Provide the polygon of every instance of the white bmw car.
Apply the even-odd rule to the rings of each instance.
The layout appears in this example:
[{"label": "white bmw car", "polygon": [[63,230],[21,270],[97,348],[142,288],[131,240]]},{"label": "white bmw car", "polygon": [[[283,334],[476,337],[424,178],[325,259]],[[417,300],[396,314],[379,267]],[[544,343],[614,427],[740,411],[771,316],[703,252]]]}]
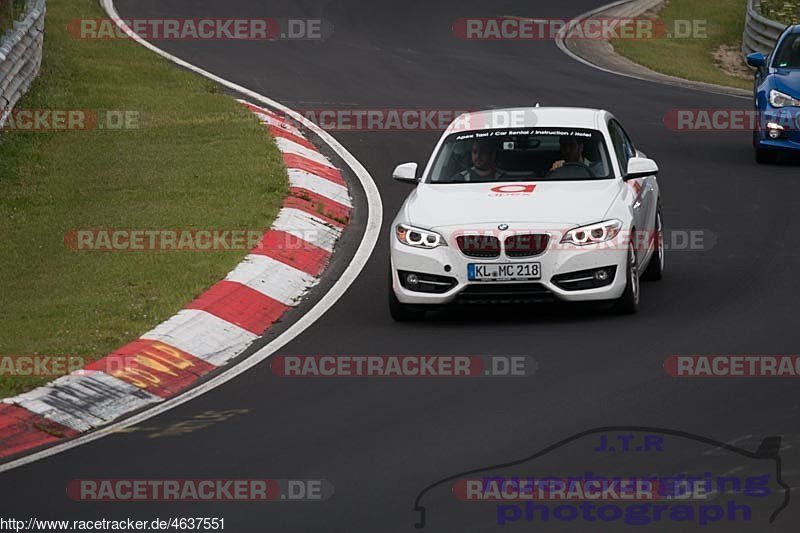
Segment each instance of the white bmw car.
[{"label": "white bmw car", "polygon": [[392,318],[402,321],[420,319],[437,306],[466,303],[516,303],[546,301],[612,300],[620,313],[635,313],[639,303],[640,279],[660,279],[665,265],[657,164],[638,151],[620,123],[608,111],[578,108],[544,108],[537,107],[486,111],[462,115],[446,129],[421,175],[415,162],[398,165],[393,174],[395,179],[416,184],[391,225],[390,308]]}]

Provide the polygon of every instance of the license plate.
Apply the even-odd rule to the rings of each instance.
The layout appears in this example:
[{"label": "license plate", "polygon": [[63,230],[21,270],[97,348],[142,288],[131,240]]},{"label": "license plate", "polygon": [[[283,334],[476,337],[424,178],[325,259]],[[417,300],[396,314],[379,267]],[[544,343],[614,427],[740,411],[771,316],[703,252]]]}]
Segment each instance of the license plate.
[{"label": "license plate", "polygon": [[518,281],[537,280],[541,278],[540,263],[508,263],[482,264],[470,263],[468,266],[468,279],[471,281]]}]

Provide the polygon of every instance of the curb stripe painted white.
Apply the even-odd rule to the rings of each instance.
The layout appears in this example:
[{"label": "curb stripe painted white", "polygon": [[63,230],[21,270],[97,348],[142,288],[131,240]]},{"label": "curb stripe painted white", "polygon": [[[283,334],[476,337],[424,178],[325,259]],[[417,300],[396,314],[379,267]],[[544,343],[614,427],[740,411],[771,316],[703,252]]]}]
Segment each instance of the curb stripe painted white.
[{"label": "curb stripe painted white", "polygon": [[263,123],[279,127],[299,136],[303,136],[302,132],[297,128],[291,124],[287,123],[284,119],[267,109],[256,105],[249,101],[242,99],[237,99],[237,101],[249,108]]},{"label": "curb stripe painted white", "polygon": [[339,229],[330,225],[323,220],[299,209],[287,208],[282,208],[273,224],[273,228],[288,233],[327,251],[332,252],[335,243],[341,233]]},{"label": "curb stripe painted white", "polygon": [[334,151],[352,170],[364,190],[367,206],[367,214],[363,237],[350,263],[331,287],[312,308],[280,335],[249,357],[198,386],[130,417],[68,441],[0,465],[0,473],[62,452],[114,433],[121,429],[135,425],[195,398],[221,385],[258,364],[307,329],[337,302],[361,272],[373,251],[379,237],[383,215],[379,192],[372,178],[360,162],[327,132],[295,111],[254,91],[215,75],[162,50],[143,39],[134,32],[122,21],[113,4],[113,0],[102,0],[102,4],[108,15],[127,35],[143,46],[174,63],[286,114],[313,132]]},{"label": "curb stripe painted white", "polygon": [[32,412],[78,431],[86,431],[105,424],[126,413],[140,408],[150,403],[161,402],[162,398],[103,372],[80,370],[72,374],[59,378],[47,386],[38,388],[15,397],[13,403]]},{"label": "curb stripe painted white", "polygon": [[[252,111],[255,115],[262,123],[280,128],[285,130],[288,132],[297,136],[302,136],[302,133],[296,128],[278,119],[271,116],[260,113],[257,111]],[[242,102],[241,100],[238,101]]]},{"label": "curb stripe painted white", "polygon": [[275,142],[282,153],[286,153],[295,154],[328,167],[335,169],[335,167],[327,157],[318,152],[296,143],[288,139],[280,137],[276,137]]},{"label": "curb stripe painted white", "polygon": [[317,283],[317,279],[313,276],[267,256],[250,254],[226,277],[227,281],[238,282],[288,306],[296,306],[305,294],[307,290]]},{"label": "curb stripe painted white", "polygon": [[289,168],[288,171],[290,186],[307,189],[326,197],[337,203],[349,208],[352,206],[347,188],[310,172],[300,169]]},{"label": "curb stripe painted white", "polygon": [[189,309],[184,309],[152,330],[144,334],[141,338],[163,342],[216,366],[221,366],[246,349],[258,336],[248,331],[203,310]]}]

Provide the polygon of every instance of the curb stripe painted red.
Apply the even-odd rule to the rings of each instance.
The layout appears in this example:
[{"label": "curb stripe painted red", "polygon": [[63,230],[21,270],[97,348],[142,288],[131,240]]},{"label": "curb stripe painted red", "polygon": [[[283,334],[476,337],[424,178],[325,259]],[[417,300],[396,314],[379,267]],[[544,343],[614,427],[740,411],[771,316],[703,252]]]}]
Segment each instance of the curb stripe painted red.
[{"label": "curb stripe painted red", "polygon": [[30,449],[56,442],[62,438],[75,436],[78,432],[30,412],[25,409],[12,405],[0,405],[0,447],[5,455],[12,455]]},{"label": "curb stripe painted red", "polygon": [[284,153],[283,156],[286,167],[290,169],[297,169],[304,170],[315,175],[331,181],[339,185],[346,186],[346,184],[338,169],[328,167],[310,159],[294,153]]},{"label": "curb stripe painted red", "polygon": [[324,211],[325,206],[324,205],[315,204],[305,199],[290,196],[286,198],[283,204],[284,207],[303,211],[312,216],[323,220],[327,223],[334,227],[342,229],[345,227],[345,223],[340,220],[344,217],[339,217],[332,213]]},{"label": "curb stripe painted red", "polygon": [[215,366],[186,352],[162,342],[145,339],[138,339],[118,349],[110,355],[86,366],[87,370],[102,371],[163,398],[170,397],[190,385],[199,377],[213,370]]},{"label": "curb stripe painted red", "polygon": [[195,300],[185,307],[189,309],[201,309],[255,334],[259,334],[264,331],[278,319],[286,311],[287,306],[241,283],[224,280],[217,283]]},{"label": "curb stripe painted red", "polygon": [[290,187],[290,197],[287,197],[284,205],[291,206],[297,206],[297,202],[304,202],[308,208],[328,218],[333,219],[337,222],[348,222],[351,208],[338,203],[308,189],[297,187]]},{"label": "curb stripe painted red", "polygon": [[291,131],[284,128],[278,126],[270,125],[269,129],[273,136],[273,137],[277,138],[279,137],[287,139],[295,143],[310,149],[315,149],[312,143],[303,137],[299,136]]},{"label": "curb stripe painted red", "polygon": [[252,253],[268,256],[316,277],[321,273],[328,261],[330,255],[328,251],[307,242],[298,240],[294,235],[281,231],[273,230],[267,232],[262,240]]},{"label": "curb stripe painted red", "polygon": [[273,224],[250,254],[223,280],[212,286],[175,315],[134,341],[85,367],[39,388],[1,401],[0,406],[0,458],[27,452],[102,426],[154,402],[160,402],[185,390],[202,377],[239,355],[287,311],[300,302],[327,265],[336,243],[350,218],[352,205],[345,181],[336,166],[308,140],[299,128],[270,110],[239,99],[243,106],[253,112],[272,134],[283,154],[290,181],[289,193]]}]

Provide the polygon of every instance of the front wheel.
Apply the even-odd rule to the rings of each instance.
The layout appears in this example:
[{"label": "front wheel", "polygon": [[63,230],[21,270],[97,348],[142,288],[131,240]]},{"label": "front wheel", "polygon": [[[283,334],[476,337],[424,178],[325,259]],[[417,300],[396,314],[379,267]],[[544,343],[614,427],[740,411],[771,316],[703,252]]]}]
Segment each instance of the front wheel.
[{"label": "front wheel", "polygon": [[778,157],[778,152],[774,150],[765,149],[761,148],[755,148],[755,159],[758,164],[776,164]]},{"label": "front wheel", "polygon": [[758,164],[773,164],[777,162],[778,156],[778,151],[767,149],[759,147],[760,141],[760,135],[758,130],[753,130],[753,143],[755,159]]},{"label": "front wheel", "polygon": [[629,243],[628,258],[628,264],[626,270],[626,287],[621,297],[616,300],[614,308],[617,313],[622,314],[634,314],[638,311],[640,286],[639,285],[639,276],[635,248],[633,242]]}]

